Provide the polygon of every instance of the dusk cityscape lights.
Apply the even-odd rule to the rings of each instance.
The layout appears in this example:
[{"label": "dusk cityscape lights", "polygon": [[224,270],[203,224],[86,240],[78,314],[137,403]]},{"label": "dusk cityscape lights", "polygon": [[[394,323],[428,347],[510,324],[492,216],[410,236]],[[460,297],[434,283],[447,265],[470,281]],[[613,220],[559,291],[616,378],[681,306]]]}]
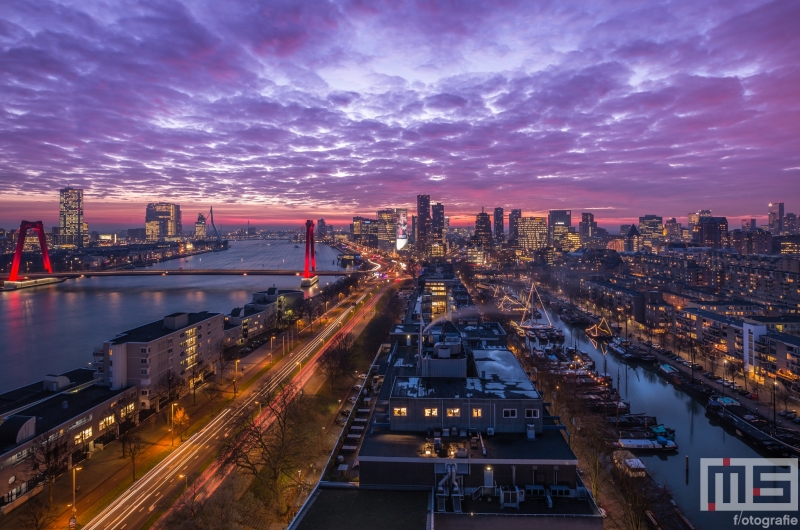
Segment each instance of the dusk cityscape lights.
[{"label": "dusk cityscape lights", "polygon": [[800,519],[800,59],[800,3],[784,0],[623,2],[270,0],[85,2],[19,0],[0,7],[0,509],[0,529],[173,530],[459,529],[669,530],[798,527]]}]

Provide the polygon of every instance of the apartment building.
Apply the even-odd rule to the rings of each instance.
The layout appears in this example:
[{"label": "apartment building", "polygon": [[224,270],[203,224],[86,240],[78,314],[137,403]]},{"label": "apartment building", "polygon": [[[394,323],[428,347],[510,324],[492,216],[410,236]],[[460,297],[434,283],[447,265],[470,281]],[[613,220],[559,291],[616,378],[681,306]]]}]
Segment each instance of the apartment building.
[{"label": "apartment building", "polygon": [[120,333],[117,337],[105,342],[100,350],[95,352],[95,364],[103,383],[113,389],[135,386],[139,388],[140,409],[160,408],[158,383],[168,369],[188,380],[191,385],[215,370],[214,362],[210,362],[211,356],[224,346],[223,339],[224,318],[221,313],[203,312],[195,313],[174,313],[154,322]]}]

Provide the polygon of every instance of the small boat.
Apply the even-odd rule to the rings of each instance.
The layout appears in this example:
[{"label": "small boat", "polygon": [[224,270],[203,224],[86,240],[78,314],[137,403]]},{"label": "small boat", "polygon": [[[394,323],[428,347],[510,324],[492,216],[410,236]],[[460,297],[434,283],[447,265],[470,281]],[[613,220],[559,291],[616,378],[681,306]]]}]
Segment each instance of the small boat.
[{"label": "small boat", "polygon": [[678,445],[673,441],[668,440],[662,437],[658,437],[654,440],[642,439],[620,439],[612,444],[613,447],[632,451],[645,451],[650,452],[671,451],[675,451],[678,449]]},{"label": "small boat", "polygon": [[675,437],[675,433],[674,429],[667,428],[662,425],[658,425],[651,427],[652,434],[653,432],[656,437],[660,436],[668,440],[674,441]]},{"label": "small boat", "polygon": [[631,477],[642,478],[646,476],[646,469],[645,464],[628,450],[619,450],[613,452],[613,460],[618,469]]}]

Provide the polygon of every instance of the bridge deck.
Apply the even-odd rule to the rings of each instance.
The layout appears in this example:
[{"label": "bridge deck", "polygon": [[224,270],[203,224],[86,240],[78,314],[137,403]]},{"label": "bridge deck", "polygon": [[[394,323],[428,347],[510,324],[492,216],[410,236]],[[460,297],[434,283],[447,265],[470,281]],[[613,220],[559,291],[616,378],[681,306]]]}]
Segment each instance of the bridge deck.
[{"label": "bridge deck", "polygon": [[[112,276],[165,276],[180,275],[239,276],[249,275],[256,276],[272,276],[276,275],[295,276],[302,276],[304,271],[293,270],[255,269],[183,269],[169,270],[147,269],[130,269],[126,270],[113,270],[43,273],[32,273],[25,275],[25,279],[52,278],[70,278]],[[360,272],[362,271],[317,271],[313,273],[319,276],[344,276]]]}]

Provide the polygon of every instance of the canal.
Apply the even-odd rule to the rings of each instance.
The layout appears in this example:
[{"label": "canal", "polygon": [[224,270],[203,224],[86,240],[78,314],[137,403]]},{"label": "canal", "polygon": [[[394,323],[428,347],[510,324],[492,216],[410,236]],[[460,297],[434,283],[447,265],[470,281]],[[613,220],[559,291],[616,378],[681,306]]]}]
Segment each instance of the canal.
[{"label": "canal", "polygon": [[[675,442],[679,445],[678,453],[643,455],[637,455],[645,464],[657,483],[668,487],[680,509],[698,529],[726,528],[732,524],[732,513],[700,512],[700,459],[728,457],[735,458],[749,458],[761,456],[752,448],[717,424],[713,424],[705,414],[705,404],[674,387],[656,373],[655,369],[626,364],[609,353],[605,357],[608,375],[613,378],[622,398],[631,403],[631,412],[657,416],[657,421],[676,430]],[[588,338],[582,328],[572,327],[564,323],[548,309],[549,314],[555,326],[561,328],[565,335],[565,346],[575,345],[594,359],[598,372],[603,370],[604,355]],[[689,456],[689,472],[686,473],[685,457]]]}]

